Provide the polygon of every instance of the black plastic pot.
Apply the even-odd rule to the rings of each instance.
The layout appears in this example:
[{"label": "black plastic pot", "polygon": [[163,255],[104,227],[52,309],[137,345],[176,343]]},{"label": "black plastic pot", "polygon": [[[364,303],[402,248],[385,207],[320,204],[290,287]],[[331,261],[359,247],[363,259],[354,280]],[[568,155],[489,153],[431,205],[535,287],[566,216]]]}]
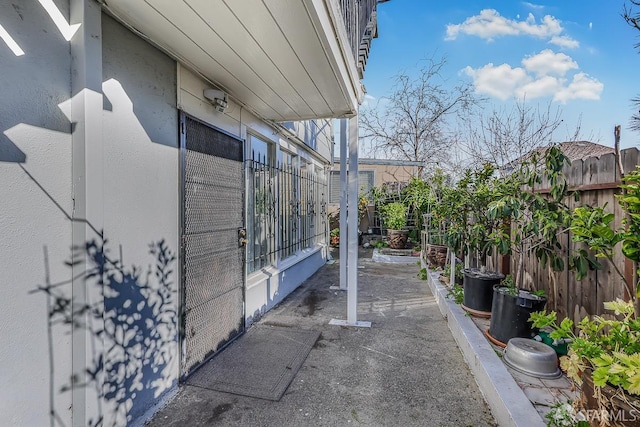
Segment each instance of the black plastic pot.
[{"label": "black plastic pot", "polygon": [[500,273],[492,271],[487,271],[483,273],[477,268],[463,269],[464,280],[463,281],[464,296],[463,301],[463,308],[472,314],[489,315],[491,311],[494,291],[493,290],[494,285],[499,284],[504,277],[504,275]]},{"label": "black plastic pot", "polygon": [[523,338],[530,338],[534,337],[537,331],[528,320],[532,312],[543,311],[547,300],[545,297],[539,297],[524,290],[519,290],[517,295],[513,295],[508,292],[510,288],[498,285],[495,285],[493,293],[492,314],[490,323],[489,334],[496,340],[505,344],[512,338],[518,337]]}]

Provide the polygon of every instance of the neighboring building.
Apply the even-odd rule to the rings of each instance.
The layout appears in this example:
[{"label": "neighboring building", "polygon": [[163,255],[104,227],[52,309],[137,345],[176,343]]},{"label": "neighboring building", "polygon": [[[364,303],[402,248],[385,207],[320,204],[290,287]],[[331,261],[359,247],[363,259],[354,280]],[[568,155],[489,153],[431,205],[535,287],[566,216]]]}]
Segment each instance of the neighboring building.
[{"label": "neighboring building", "polygon": [[[584,160],[590,157],[598,157],[606,154],[615,153],[615,148],[587,141],[569,141],[558,143],[558,146],[566,157],[571,161],[578,160]],[[539,147],[504,166],[501,170],[508,174],[512,172],[516,166],[531,158],[535,155],[542,156],[544,153],[547,147]]]},{"label": "neighboring building", "polygon": [[[602,155],[615,153],[614,148],[599,144],[587,141],[570,141],[568,142],[562,142],[558,144],[558,146],[566,157],[571,161],[578,160],[584,160],[590,157],[598,157]],[[535,151],[542,153],[545,149],[540,148]]]},{"label": "neighboring building", "polygon": [[[383,159],[358,158],[358,175],[361,194],[366,194],[374,186],[379,188],[385,186],[390,191],[399,191],[403,188],[410,182],[411,178],[419,176],[420,172],[424,167],[424,163],[415,161]],[[330,173],[330,195],[329,199],[330,211],[340,204],[340,160],[334,160],[332,169]]]},{"label": "neighboring building", "polygon": [[[358,158],[358,174],[359,194],[368,195],[372,187],[383,188],[390,194],[400,194],[401,190],[409,184],[411,178],[418,177],[425,166],[424,162],[404,160]],[[334,159],[333,167],[330,172],[328,212],[334,220],[332,226],[335,226],[336,215],[340,207],[340,159]],[[380,232],[380,222],[379,213],[374,205],[370,205],[366,214],[359,218],[359,230],[365,234],[372,231]]]},{"label": "neighboring building", "polygon": [[326,209],[332,150],[332,118],[356,116],[363,96],[361,81],[371,40],[376,36],[376,0],[267,1],[49,0],[0,4],[0,60],[3,69],[0,114],[0,273],[0,356],[3,387],[0,400],[0,425],[38,426],[49,425],[140,425],[177,390],[179,382],[314,273],[327,259]]}]

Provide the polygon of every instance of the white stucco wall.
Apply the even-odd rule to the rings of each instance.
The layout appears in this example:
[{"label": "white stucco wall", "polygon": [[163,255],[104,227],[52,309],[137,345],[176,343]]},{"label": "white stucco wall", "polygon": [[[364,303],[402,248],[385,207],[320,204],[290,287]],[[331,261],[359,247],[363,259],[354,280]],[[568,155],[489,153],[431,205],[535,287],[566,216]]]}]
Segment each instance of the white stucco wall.
[{"label": "white stucco wall", "polygon": [[[71,259],[71,225],[69,219],[72,211],[71,188],[71,123],[60,107],[71,97],[69,44],[39,2],[0,2],[0,23],[20,49],[17,55],[0,39],[0,94],[0,264],[0,382],[0,425],[38,426],[51,424],[50,409],[65,425],[70,425],[70,394],[58,391],[70,380],[70,339],[68,326],[56,324],[48,335],[47,296],[42,292],[31,292],[48,283],[62,283],[54,292],[69,296],[71,272],[65,262]],[[54,0],[65,19],[69,17],[69,1]],[[50,393],[54,393],[53,408],[49,407]]]},{"label": "white stucco wall", "polygon": [[[165,284],[170,284],[171,293],[165,301],[160,301],[160,294],[155,292],[162,281],[155,273],[159,255],[150,253],[150,245],[163,242],[165,248],[177,257],[179,250],[179,166],[178,113],[176,107],[176,63],[171,59],[107,16],[103,14],[103,91],[105,98],[105,110],[103,116],[104,150],[104,235],[107,240],[108,256],[120,262],[122,268],[108,284],[118,294],[113,301],[106,300],[105,313],[120,310],[136,322],[136,311],[154,319],[154,327],[147,330],[143,319],[136,330],[142,341],[138,358],[131,364],[141,371],[141,377],[136,380],[113,376],[112,380],[128,388],[130,381],[140,387],[124,405],[115,398],[107,401],[107,407],[115,407],[115,414],[107,409],[104,415],[118,419],[122,416],[123,406],[132,405],[125,412],[129,421],[139,419],[164,395],[177,387],[179,350],[177,328],[179,274],[177,258],[168,263]],[[128,344],[130,348],[139,346],[135,339]],[[154,357],[167,359],[158,365]],[[155,290],[149,295],[146,284]],[[145,354],[150,349],[160,354]],[[137,309],[125,310],[138,304]]]}]

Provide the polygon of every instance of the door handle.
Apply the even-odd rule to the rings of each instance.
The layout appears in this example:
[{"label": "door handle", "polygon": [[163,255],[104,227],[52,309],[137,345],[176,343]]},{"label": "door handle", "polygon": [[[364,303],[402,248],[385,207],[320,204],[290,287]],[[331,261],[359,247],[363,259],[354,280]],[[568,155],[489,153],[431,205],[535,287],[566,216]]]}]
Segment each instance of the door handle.
[{"label": "door handle", "polygon": [[239,247],[242,247],[247,245],[248,244],[248,240],[246,237],[247,233],[245,229],[241,228],[239,229],[238,230],[238,243]]}]

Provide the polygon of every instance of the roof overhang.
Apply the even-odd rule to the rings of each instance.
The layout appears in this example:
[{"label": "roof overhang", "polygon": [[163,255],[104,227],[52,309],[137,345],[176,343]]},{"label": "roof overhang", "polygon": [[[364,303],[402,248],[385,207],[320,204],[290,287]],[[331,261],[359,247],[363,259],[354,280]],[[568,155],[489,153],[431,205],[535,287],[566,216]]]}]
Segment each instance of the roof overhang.
[{"label": "roof overhang", "polygon": [[322,118],[347,117],[356,114],[363,95],[355,59],[349,47],[338,0],[303,0],[293,1],[271,0],[110,0],[103,6],[107,11],[137,33],[224,91],[234,100],[266,119],[280,122]]}]

